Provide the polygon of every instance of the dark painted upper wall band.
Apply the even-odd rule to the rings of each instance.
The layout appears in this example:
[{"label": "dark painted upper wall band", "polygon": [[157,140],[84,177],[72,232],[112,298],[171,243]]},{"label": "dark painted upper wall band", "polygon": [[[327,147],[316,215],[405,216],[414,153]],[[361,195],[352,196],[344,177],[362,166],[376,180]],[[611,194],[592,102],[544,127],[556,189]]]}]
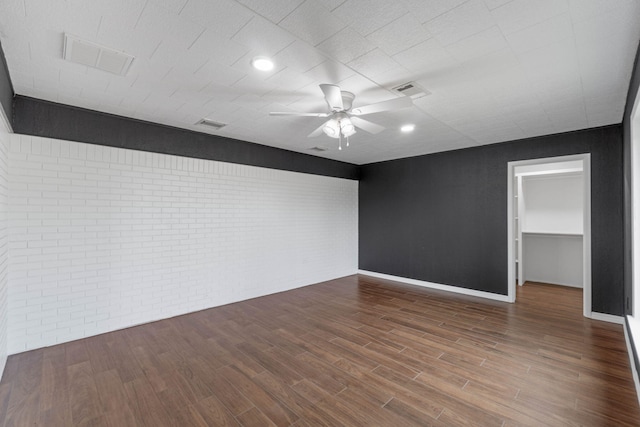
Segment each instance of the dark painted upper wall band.
[{"label": "dark painted upper wall band", "polygon": [[166,154],[219,161],[305,173],[357,180],[359,176],[359,166],[351,164],[253,143],[168,126],[40,100],[17,95],[13,101],[14,117],[14,132],[24,134]]},{"label": "dark painted upper wall band", "polygon": [[12,101],[14,96],[14,92],[9,73],[4,52],[0,42],[0,106],[4,111],[5,115],[12,125],[13,118]]}]

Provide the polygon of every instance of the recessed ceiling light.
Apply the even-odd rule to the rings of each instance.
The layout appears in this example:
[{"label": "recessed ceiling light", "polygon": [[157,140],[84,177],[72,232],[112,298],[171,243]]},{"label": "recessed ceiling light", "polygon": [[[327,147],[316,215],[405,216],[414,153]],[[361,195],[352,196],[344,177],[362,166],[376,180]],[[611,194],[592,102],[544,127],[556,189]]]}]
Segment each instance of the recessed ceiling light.
[{"label": "recessed ceiling light", "polygon": [[407,133],[411,132],[415,129],[415,125],[413,124],[404,124],[400,129],[403,133]]},{"label": "recessed ceiling light", "polygon": [[258,70],[263,71],[269,71],[273,69],[274,67],[274,63],[270,58],[262,56],[257,56],[259,57],[254,57],[251,61],[252,66]]}]

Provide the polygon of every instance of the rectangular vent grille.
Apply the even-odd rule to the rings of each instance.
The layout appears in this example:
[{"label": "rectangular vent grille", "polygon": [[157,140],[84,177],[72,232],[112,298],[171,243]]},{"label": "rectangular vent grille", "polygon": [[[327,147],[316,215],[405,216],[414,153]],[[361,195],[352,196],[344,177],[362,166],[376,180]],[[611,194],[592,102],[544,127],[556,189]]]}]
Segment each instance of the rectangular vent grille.
[{"label": "rectangular vent grille", "polygon": [[78,38],[69,34],[65,34],[63,58],[69,61],[94,68],[111,73],[124,76],[129,70],[134,59],[131,55],[121,52],[84,40]]},{"label": "rectangular vent grille", "polygon": [[196,123],[196,125],[209,127],[213,129],[218,130],[226,126],[226,124],[224,123],[216,122],[212,120],[204,118],[202,119]]},{"label": "rectangular vent grille", "polygon": [[403,95],[408,96],[414,99],[421,98],[431,93],[414,82],[408,82],[394,87],[390,90]]}]

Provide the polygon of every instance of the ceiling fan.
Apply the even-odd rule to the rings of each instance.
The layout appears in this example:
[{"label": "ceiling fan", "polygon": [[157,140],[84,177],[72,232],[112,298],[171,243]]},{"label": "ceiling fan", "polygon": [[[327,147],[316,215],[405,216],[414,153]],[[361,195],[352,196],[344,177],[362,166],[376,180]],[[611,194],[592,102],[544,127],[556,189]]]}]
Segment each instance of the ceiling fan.
[{"label": "ceiling fan", "polygon": [[355,97],[353,93],[341,90],[339,86],[330,84],[321,84],[320,86],[330,111],[313,113],[291,112],[271,112],[270,116],[301,116],[331,118],[307,136],[315,137],[324,132],[329,137],[339,139],[339,149],[342,150],[342,139],[346,138],[346,146],[349,146],[348,137],[356,133],[356,127],[372,134],[376,134],[384,130],[384,127],[358,117],[364,115],[409,107],[414,104],[409,96],[405,96],[351,109]]}]

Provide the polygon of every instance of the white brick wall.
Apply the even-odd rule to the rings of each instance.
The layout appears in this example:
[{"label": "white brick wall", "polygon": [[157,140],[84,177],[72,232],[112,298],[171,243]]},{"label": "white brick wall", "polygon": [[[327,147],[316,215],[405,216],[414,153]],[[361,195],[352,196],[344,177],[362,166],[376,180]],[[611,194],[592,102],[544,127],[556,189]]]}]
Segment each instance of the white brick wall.
[{"label": "white brick wall", "polygon": [[355,273],[357,269],[357,181],[150,153],[12,134],[9,162],[9,241],[8,350],[10,354],[189,312],[285,290]]},{"label": "white brick wall", "polygon": [[7,279],[8,263],[8,251],[7,228],[8,208],[7,204],[8,154],[10,139],[4,120],[0,117],[0,377],[1,377],[6,363],[7,355],[7,330],[8,310],[7,303],[8,283]]}]

